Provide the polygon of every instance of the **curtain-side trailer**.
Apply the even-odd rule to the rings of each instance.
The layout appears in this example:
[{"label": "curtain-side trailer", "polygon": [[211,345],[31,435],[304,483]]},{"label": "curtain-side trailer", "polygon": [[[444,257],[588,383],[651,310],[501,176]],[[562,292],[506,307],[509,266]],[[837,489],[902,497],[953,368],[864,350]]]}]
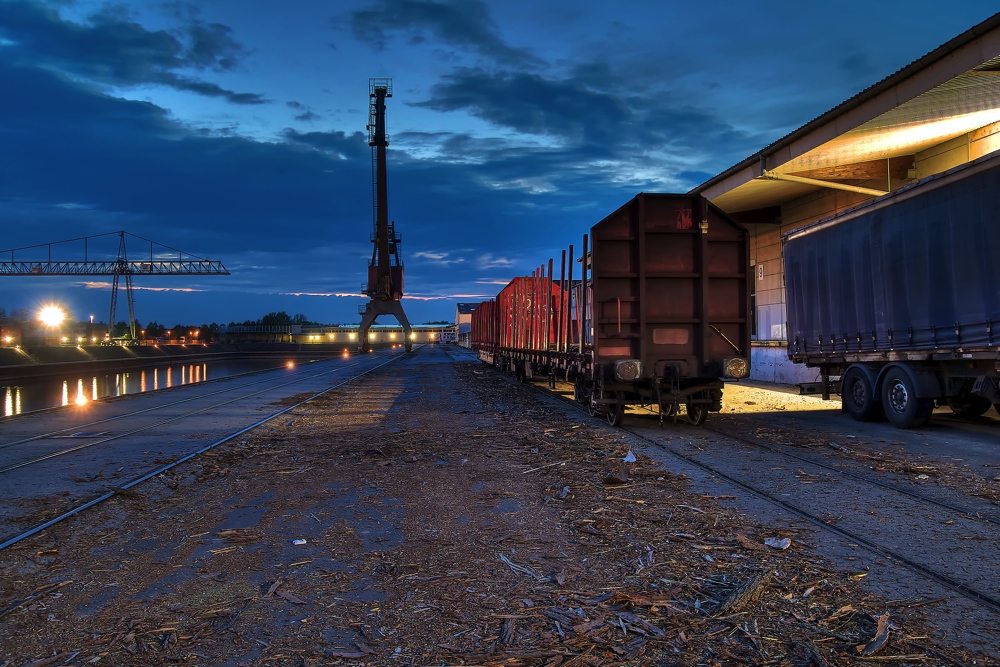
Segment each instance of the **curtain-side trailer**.
[{"label": "curtain-side trailer", "polygon": [[789,359],[819,369],[827,387],[831,378],[840,377],[843,409],[861,422],[887,417],[898,428],[915,428],[927,422],[936,404],[947,404],[957,415],[977,417],[999,402],[998,379],[1000,364],[1000,335],[993,329],[1000,320],[1000,151],[910,185],[872,201],[789,233],[783,238]]}]

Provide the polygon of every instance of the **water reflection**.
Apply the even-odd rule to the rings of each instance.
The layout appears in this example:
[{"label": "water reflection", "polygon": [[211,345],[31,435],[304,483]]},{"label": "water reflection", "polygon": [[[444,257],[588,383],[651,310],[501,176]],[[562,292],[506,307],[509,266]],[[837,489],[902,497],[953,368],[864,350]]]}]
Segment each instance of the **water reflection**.
[{"label": "water reflection", "polygon": [[284,368],[285,360],[233,360],[161,367],[136,368],[127,372],[79,375],[60,378],[12,380],[9,385],[0,385],[0,390],[3,394],[3,409],[2,416],[7,417],[30,411],[61,406],[87,406],[90,402],[104,398],[130,395],[177,386],[205,382],[210,378],[215,379],[243,373],[274,368]]},{"label": "water reflection", "polygon": [[80,406],[85,405],[88,401],[88,400],[84,392],[83,379],[78,380],[76,397],[74,400],[75,404]]},{"label": "water reflection", "polygon": [[4,412],[4,416],[10,416],[15,414],[19,414],[22,412],[21,405],[21,391],[20,387],[5,387]]}]

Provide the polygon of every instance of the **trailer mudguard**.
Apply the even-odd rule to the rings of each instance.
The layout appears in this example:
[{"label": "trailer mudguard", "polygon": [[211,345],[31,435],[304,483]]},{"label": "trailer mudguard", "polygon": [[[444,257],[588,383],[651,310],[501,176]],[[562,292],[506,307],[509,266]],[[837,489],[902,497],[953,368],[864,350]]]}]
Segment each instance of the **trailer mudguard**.
[{"label": "trailer mudguard", "polygon": [[889,363],[880,370],[875,387],[876,395],[881,396],[883,382],[886,375],[892,368],[898,368],[905,372],[912,382],[915,389],[917,398],[925,398],[936,399],[944,395],[938,375],[932,370],[914,367],[908,364],[900,363]]}]

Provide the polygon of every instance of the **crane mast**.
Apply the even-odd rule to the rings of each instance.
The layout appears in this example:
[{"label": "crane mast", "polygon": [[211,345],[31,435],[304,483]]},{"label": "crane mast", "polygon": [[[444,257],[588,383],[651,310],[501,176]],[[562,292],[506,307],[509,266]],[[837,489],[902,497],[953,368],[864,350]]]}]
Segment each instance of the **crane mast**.
[{"label": "crane mast", "polygon": [[392,96],[392,80],[387,78],[371,78],[369,82],[369,118],[368,122],[369,144],[372,149],[373,197],[373,231],[371,237],[373,248],[372,258],[368,267],[368,278],[362,292],[370,298],[369,302],[359,307],[362,320],[359,327],[360,351],[370,350],[369,329],[379,315],[393,315],[403,328],[406,351],[412,350],[411,328],[402,307],[401,300],[403,293],[403,265],[399,251],[401,240],[388,216],[387,161],[387,150],[389,138],[386,132],[385,111],[385,99]]}]

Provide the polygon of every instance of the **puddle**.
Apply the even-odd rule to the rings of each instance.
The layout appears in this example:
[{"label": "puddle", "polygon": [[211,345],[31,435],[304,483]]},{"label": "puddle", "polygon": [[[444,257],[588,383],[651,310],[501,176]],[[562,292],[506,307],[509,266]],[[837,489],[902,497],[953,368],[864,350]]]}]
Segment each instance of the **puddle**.
[{"label": "puddle", "polygon": [[503,499],[497,506],[492,509],[492,512],[502,514],[518,513],[522,509],[516,501],[512,499]]},{"label": "puddle", "polygon": [[276,497],[274,492],[268,491],[245,503],[241,503],[226,515],[225,520],[216,526],[214,531],[252,528],[256,526],[270,508],[268,504]]}]

